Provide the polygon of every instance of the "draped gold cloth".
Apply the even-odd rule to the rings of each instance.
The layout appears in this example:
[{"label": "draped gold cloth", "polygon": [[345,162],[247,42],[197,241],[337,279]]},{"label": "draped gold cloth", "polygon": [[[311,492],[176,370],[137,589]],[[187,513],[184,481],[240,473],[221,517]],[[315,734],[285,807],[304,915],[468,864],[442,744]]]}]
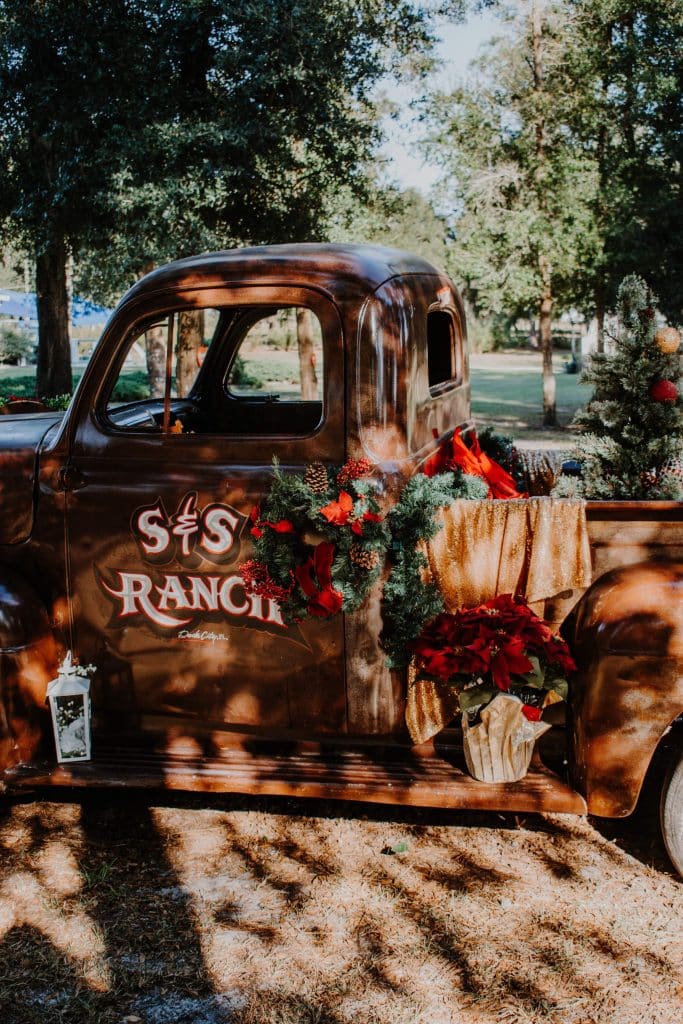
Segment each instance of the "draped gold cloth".
[{"label": "draped gold cloth", "polygon": [[[535,612],[558,627],[579,592],[591,583],[591,555],[585,515],[585,504],[582,500],[536,497],[526,500],[458,500],[438,512],[442,527],[432,540],[421,546],[428,562],[427,576],[439,586],[447,612],[454,612],[463,607],[474,607],[500,594],[508,593],[524,595]],[[406,722],[413,741],[421,744],[446,726],[457,711],[458,701],[447,687],[424,680],[417,681],[411,667],[408,680]]]}]

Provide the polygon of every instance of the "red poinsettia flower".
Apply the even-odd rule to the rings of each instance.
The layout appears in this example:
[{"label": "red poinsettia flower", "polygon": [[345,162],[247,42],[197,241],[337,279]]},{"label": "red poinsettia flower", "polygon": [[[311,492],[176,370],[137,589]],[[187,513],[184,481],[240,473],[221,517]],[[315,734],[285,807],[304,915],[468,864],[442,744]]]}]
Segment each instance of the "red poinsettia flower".
[{"label": "red poinsettia flower", "polygon": [[494,682],[498,689],[505,691],[509,690],[512,674],[522,675],[533,670],[533,664],[525,653],[523,643],[518,638],[512,638],[490,648],[490,671]]},{"label": "red poinsettia flower", "polygon": [[295,533],[295,528],[291,521],[286,519],[282,519],[275,522],[264,520],[261,525],[268,527],[277,533],[284,534]]},{"label": "red poinsettia flower", "polygon": [[508,691],[515,676],[520,677],[535,670],[531,656],[537,656],[542,663],[556,665],[565,676],[576,668],[565,641],[553,634],[548,624],[535,615],[523,598],[506,593],[475,608],[461,609],[453,614],[442,613],[425,627],[419,639],[410,645],[418,666],[428,673],[444,680],[457,676],[487,676],[499,690]]},{"label": "red poinsettia flower", "polygon": [[308,598],[307,610],[312,616],[324,618],[337,614],[341,609],[343,601],[343,595],[332,587],[331,569],[335,554],[335,545],[329,542],[322,542],[315,547],[313,557],[309,557],[305,563],[296,567],[296,577],[301,589]]},{"label": "red poinsettia flower", "polygon": [[330,524],[341,526],[345,525],[348,521],[353,510],[353,499],[349,493],[342,490],[339,495],[336,501],[332,501],[321,509],[320,512],[327,520]]}]

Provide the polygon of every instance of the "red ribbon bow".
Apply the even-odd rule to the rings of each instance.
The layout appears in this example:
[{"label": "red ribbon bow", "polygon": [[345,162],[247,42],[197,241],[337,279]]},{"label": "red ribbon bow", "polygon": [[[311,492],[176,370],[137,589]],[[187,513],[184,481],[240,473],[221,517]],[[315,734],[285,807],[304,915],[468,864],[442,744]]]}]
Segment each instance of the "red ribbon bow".
[{"label": "red ribbon bow", "polygon": [[309,557],[303,565],[296,567],[296,578],[303,592],[309,599],[306,610],[313,616],[324,618],[334,615],[340,611],[343,603],[343,595],[332,587],[331,569],[335,553],[335,545],[330,542],[322,542],[315,547],[313,557]]},{"label": "red ribbon bow", "polygon": [[450,442],[443,442],[434,454],[424,464],[424,474],[430,477],[446,471],[454,465],[469,475],[480,477],[486,481],[489,487],[489,497],[503,499],[514,499],[524,497],[517,489],[513,478],[497,463],[482,450],[475,432],[471,436],[471,444],[469,448],[462,438],[462,429],[457,427]]}]

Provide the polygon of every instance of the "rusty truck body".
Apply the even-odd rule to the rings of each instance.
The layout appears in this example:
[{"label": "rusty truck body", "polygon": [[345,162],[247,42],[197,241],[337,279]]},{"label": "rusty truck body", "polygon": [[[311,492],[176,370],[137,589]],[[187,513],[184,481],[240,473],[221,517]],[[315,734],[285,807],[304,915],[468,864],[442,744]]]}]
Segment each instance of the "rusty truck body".
[{"label": "rusty truck body", "polygon": [[[0,417],[0,776],[10,791],[38,785],[143,785],[200,790],[321,797],[427,806],[626,815],[634,808],[649,763],[664,734],[680,727],[683,708],[683,505],[673,502],[588,503],[587,514],[593,553],[594,585],[575,599],[566,632],[579,665],[564,724],[557,725],[526,778],[515,784],[478,783],[464,771],[457,729],[448,729],[423,747],[412,747],[404,722],[405,674],[389,669],[378,639],[382,624],[379,586],[361,611],[286,627],[274,602],[245,593],[238,567],[249,551],[248,514],[269,486],[274,455],[286,473],[301,471],[313,461],[339,465],[349,458],[369,457],[388,491],[414,473],[455,426],[470,426],[470,392],[465,317],[452,281],[425,261],[398,251],[361,246],[289,245],[230,251],[182,260],[147,275],[124,296],[107,325],[66,413]],[[44,691],[66,649],[97,668],[93,683],[93,758],[88,763],[56,764]],[[144,350],[156,338],[170,376],[184,312],[201,310],[207,342],[192,381],[165,400],[148,389]],[[681,731],[664,803],[673,860],[683,869]],[[283,339],[296,317],[308,319],[309,361],[307,391],[291,372],[292,350]],[[259,359],[264,353],[286,364],[275,391]],[[126,380],[138,381],[140,394],[120,391]]]}]

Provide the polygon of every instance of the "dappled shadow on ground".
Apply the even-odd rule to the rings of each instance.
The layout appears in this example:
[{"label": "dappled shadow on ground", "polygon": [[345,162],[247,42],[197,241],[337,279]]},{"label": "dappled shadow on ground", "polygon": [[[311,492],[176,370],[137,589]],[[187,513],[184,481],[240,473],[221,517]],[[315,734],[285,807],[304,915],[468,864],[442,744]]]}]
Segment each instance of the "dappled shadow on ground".
[{"label": "dappled shadow on ground", "polygon": [[[191,907],[166,856],[164,840],[157,831],[149,807],[137,800],[131,806],[98,793],[89,793],[77,804],[17,804],[5,812],[2,828],[2,863],[0,885],[0,998],[5,1024],[32,1024],[52,1020],[117,1022],[151,997],[158,1006],[214,996],[214,990],[206,973]],[[181,1016],[158,1016],[159,1021],[181,1021]]]},{"label": "dappled shadow on ground", "polygon": [[147,1024],[387,1024],[432,1024],[546,1021],[558,1024],[675,1024],[683,1013],[680,933],[681,886],[670,876],[639,863],[581,819],[562,816],[480,814],[292,800],[127,791],[87,794],[77,803],[17,801],[6,809],[0,825],[0,993],[6,1024],[51,1020],[119,1022],[131,1014]]}]

